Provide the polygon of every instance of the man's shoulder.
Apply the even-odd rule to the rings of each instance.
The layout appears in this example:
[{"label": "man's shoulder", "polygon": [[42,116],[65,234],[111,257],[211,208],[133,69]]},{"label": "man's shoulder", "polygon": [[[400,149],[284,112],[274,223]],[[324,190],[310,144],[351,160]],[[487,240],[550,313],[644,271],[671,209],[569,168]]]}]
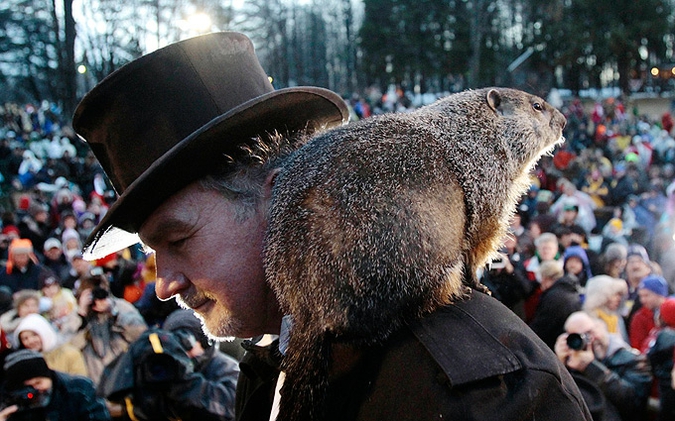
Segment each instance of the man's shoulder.
[{"label": "man's shoulder", "polygon": [[559,378],[560,368],[550,350],[531,330],[527,325],[507,308],[496,300],[482,293],[472,291],[467,298],[439,309],[411,326],[413,333],[440,366],[453,384],[460,384],[515,372],[524,369],[535,369],[550,372]]}]

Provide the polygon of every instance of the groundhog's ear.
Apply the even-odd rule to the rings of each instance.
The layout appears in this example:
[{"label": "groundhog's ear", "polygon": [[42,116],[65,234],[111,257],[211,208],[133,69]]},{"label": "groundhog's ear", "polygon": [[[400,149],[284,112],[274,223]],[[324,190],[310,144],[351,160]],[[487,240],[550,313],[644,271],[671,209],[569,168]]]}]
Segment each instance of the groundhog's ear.
[{"label": "groundhog's ear", "polygon": [[486,98],[488,104],[492,110],[496,112],[501,114],[500,106],[502,101],[500,93],[496,90],[494,89],[490,89],[488,93]]},{"label": "groundhog's ear", "polygon": [[488,104],[493,111],[501,114],[500,105],[502,105],[502,97],[496,89],[491,89],[488,91],[487,98]]}]

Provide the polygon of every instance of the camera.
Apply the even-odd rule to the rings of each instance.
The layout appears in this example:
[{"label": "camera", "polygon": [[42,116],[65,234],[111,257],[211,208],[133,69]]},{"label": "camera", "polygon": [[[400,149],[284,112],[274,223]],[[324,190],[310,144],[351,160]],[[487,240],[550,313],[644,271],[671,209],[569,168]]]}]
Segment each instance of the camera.
[{"label": "camera", "polygon": [[588,334],[571,333],[567,337],[566,341],[569,348],[573,350],[582,350],[586,348],[590,342],[590,338]]},{"label": "camera", "polygon": [[139,367],[140,374],[143,384],[166,384],[178,380],[182,377],[185,370],[177,360],[173,356],[163,353],[161,354],[152,354],[145,357]]},{"label": "camera", "polygon": [[45,406],[44,400],[39,392],[34,387],[26,387],[16,390],[9,390],[5,391],[2,404],[3,408],[8,406],[17,405],[20,411],[29,409],[38,408]]}]

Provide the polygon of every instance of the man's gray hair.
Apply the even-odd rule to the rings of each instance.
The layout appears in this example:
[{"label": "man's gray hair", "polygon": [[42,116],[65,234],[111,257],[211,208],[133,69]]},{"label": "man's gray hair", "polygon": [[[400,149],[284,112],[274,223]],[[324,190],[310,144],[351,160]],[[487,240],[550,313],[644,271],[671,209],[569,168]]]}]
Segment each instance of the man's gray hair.
[{"label": "man's gray hair", "polygon": [[203,188],[221,193],[225,199],[235,204],[236,217],[240,220],[246,220],[260,205],[264,196],[264,186],[266,178],[273,169],[282,167],[294,151],[308,141],[310,137],[306,130],[289,136],[277,132],[253,139],[251,143],[243,144],[236,155],[227,156],[228,165],[224,166],[221,172],[208,175],[200,180],[200,184]]}]

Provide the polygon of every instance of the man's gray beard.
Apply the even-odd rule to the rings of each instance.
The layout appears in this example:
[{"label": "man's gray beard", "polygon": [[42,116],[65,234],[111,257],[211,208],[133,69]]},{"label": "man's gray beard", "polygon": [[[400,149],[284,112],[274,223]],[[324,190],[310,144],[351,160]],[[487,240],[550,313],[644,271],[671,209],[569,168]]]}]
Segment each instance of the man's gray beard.
[{"label": "man's gray beard", "polygon": [[195,311],[183,300],[181,296],[175,296],[176,301],[180,307],[192,311],[195,316],[200,320],[202,329],[205,335],[211,340],[217,342],[232,342],[236,337],[223,332],[233,332],[238,331],[238,326],[240,323],[236,322],[229,316],[226,324],[220,325],[217,332],[211,332],[209,328],[206,326],[204,317]]}]

